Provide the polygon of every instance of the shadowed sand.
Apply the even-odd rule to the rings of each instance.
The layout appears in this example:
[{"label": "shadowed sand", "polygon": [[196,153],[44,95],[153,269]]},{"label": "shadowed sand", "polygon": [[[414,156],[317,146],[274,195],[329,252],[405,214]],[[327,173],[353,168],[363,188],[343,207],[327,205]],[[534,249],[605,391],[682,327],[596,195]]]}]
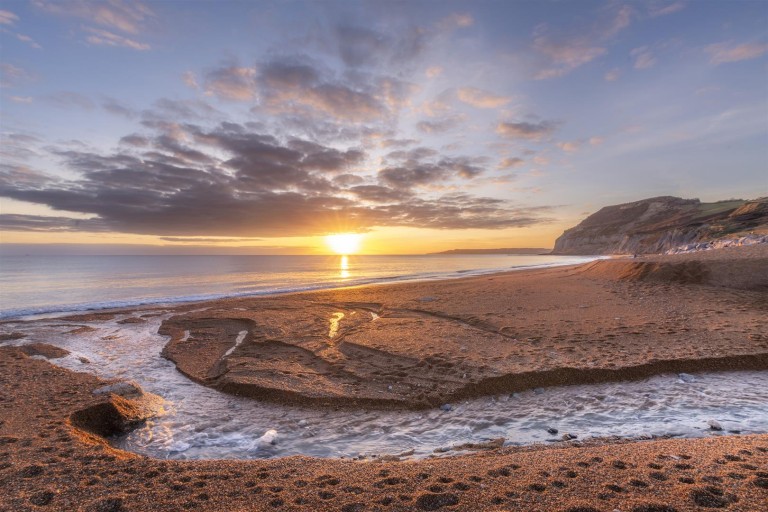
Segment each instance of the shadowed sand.
[{"label": "shadowed sand", "polygon": [[163,323],[161,333],[172,336],[163,353],[184,374],[198,382],[232,394],[311,405],[366,406],[416,408],[433,406],[459,399],[546,386],[644,378],[658,373],[768,368],[768,294],[768,252],[764,246],[684,255],[595,261],[581,266],[516,272],[448,281],[411,283],[211,302],[205,310],[177,315]]}]

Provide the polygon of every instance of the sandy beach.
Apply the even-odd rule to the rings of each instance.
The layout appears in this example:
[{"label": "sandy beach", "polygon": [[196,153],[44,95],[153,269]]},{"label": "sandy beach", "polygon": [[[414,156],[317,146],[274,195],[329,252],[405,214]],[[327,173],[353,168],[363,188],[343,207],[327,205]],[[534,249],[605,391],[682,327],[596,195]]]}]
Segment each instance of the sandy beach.
[{"label": "sandy beach", "polygon": [[[437,407],[462,399],[548,386],[639,379],[657,374],[722,370],[768,370],[768,251],[762,246],[679,255],[603,260],[579,266],[511,272],[454,280],[371,286],[260,298],[234,299],[180,306],[160,329],[171,338],[163,352],[188,378],[221,391],[259,399],[320,407],[410,409]],[[357,461],[300,457],[242,461],[162,461],[114,449],[104,437],[130,429],[148,415],[141,392],[92,394],[107,383],[88,373],[76,373],[51,365],[58,351],[44,345],[16,347],[19,341],[9,332],[0,351],[0,489],[0,510],[75,510],[92,511],[153,510],[498,510],[663,512],[711,509],[762,511],[768,502],[768,435],[726,435],[718,432],[701,439],[575,440],[542,446],[496,448],[467,455],[417,461]],[[112,311],[68,317],[73,324],[112,317]]]}]

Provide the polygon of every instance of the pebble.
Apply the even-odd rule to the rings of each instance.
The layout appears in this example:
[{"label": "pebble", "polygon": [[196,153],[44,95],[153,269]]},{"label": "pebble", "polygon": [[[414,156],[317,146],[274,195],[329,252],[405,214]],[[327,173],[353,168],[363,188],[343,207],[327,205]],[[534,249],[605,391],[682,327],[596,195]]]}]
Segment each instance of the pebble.
[{"label": "pebble", "polygon": [[442,405],[441,404],[440,409],[443,411],[447,412],[451,411],[453,407],[452,406],[452,405],[447,403]]},{"label": "pebble", "polygon": [[265,448],[269,446],[277,444],[277,439],[278,435],[277,431],[273,429],[269,429],[271,430],[266,431],[264,435],[257,439],[255,443],[258,448]]},{"label": "pebble", "polygon": [[679,376],[680,381],[687,383],[691,383],[696,381],[696,379],[693,375],[685,373],[681,373],[677,375]]},{"label": "pebble", "polygon": [[561,439],[564,441],[571,441],[569,440],[577,439],[578,436],[574,434],[568,433],[564,433]]},{"label": "pebble", "polygon": [[710,420],[707,422],[711,431],[722,431],[723,429],[722,425],[717,421],[715,420]]},{"label": "pebble", "polygon": [[558,433],[559,432],[558,429],[551,427],[549,428],[547,428],[547,432],[552,435],[554,435]]}]

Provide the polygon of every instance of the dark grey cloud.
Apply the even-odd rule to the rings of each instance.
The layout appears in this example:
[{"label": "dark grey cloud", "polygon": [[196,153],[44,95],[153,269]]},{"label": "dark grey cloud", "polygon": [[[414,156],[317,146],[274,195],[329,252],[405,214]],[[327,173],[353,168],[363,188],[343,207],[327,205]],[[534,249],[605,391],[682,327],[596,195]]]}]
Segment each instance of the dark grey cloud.
[{"label": "dark grey cloud", "polygon": [[348,190],[356,195],[360,200],[379,203],[397,203],[413,196],[413,193],[409,191],[398,190],[391,188],[378,185],[362,185],[352,187]]},{"label": "dark grey cloud", "polygon": [[399,226],[447,228],[499,228],[543,222],[545,210],[520,208],[501,200],[460,194],[427,199],[416,196],[413,187],[438,184],[447,180],[472,178],[482,173],[482,161],[460,157],[442,158],[432,162],[412,162],[380,171],[376,185],[349,171],[365,159],[364,153],[358,148],[341,149],[295,138],[285,140],[233,123],[222,123],[211,130],[194,125],[176,125],[175,137],[160,127],[154,135],[127,135],[128,152],[100,154],[84,149],[58,150],[53,154],[80,177],[73,180],[52,180],[39,173],[7,168],[0,181],[0,196],[45,205],[53,209],[91,214],[94,219],[78,220],[62,217],[4,216],[3,221],[7,229],[38,231],[108,231],[176,237],[268,237],[322,234],[342,229],[368,229],[375,226]]},{"label": "dark grey cloud", "polygon": [[401,66],[419,57],[424,51],[428,43],[430,35],[425,29],[415,26],[406,27],[399,29],[394,33],[385,33],[366,27],[347,24],[336,26],[335,37],[339,57],[348,66],[353,68],[362,67],[372,67],[381,65],[394,64]]},{"label": "dark grey cloud", "polygon": [[417,123],[416,128],[424,133],[433,134],[443,133],[451,130],[457,127],[461,123],[462,118],[458,116],[453,116],[435,120],[424,120]]},{"label": "dark grey cloud", "polygon": [[109,230],[105,224],[97,219],[76,219],[65,217],[42,216],[11,214],[0,214],[0,230],[13,231],[40,232],[97,232]]},{"label": "dark grey cloud", "polygon": [[482,174],[484,170],[480,164],[485,161],[463,157],[445,157],[436,162],[421,162],[409,159],[404,165],[384,168],[378,172],[378,179],[385,185],[398,189],[410,189],[414,187],[434,185],[455,178],[472,179]]}]

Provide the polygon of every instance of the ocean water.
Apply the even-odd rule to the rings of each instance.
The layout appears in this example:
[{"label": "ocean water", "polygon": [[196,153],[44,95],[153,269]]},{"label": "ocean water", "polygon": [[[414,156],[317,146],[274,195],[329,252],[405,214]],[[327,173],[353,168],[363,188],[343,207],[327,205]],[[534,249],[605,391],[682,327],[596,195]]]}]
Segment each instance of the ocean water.
[{"label": "ocean water", "polygon": [[395,256],[218,256],[0,256],[0,320],[28,315],[130,306],[183,302],[234,296],[264,295],[277,293],[406,280],[444,279],[507,270],[580,263],[595,259],[590,257],[535,255],[417,255]]}]

